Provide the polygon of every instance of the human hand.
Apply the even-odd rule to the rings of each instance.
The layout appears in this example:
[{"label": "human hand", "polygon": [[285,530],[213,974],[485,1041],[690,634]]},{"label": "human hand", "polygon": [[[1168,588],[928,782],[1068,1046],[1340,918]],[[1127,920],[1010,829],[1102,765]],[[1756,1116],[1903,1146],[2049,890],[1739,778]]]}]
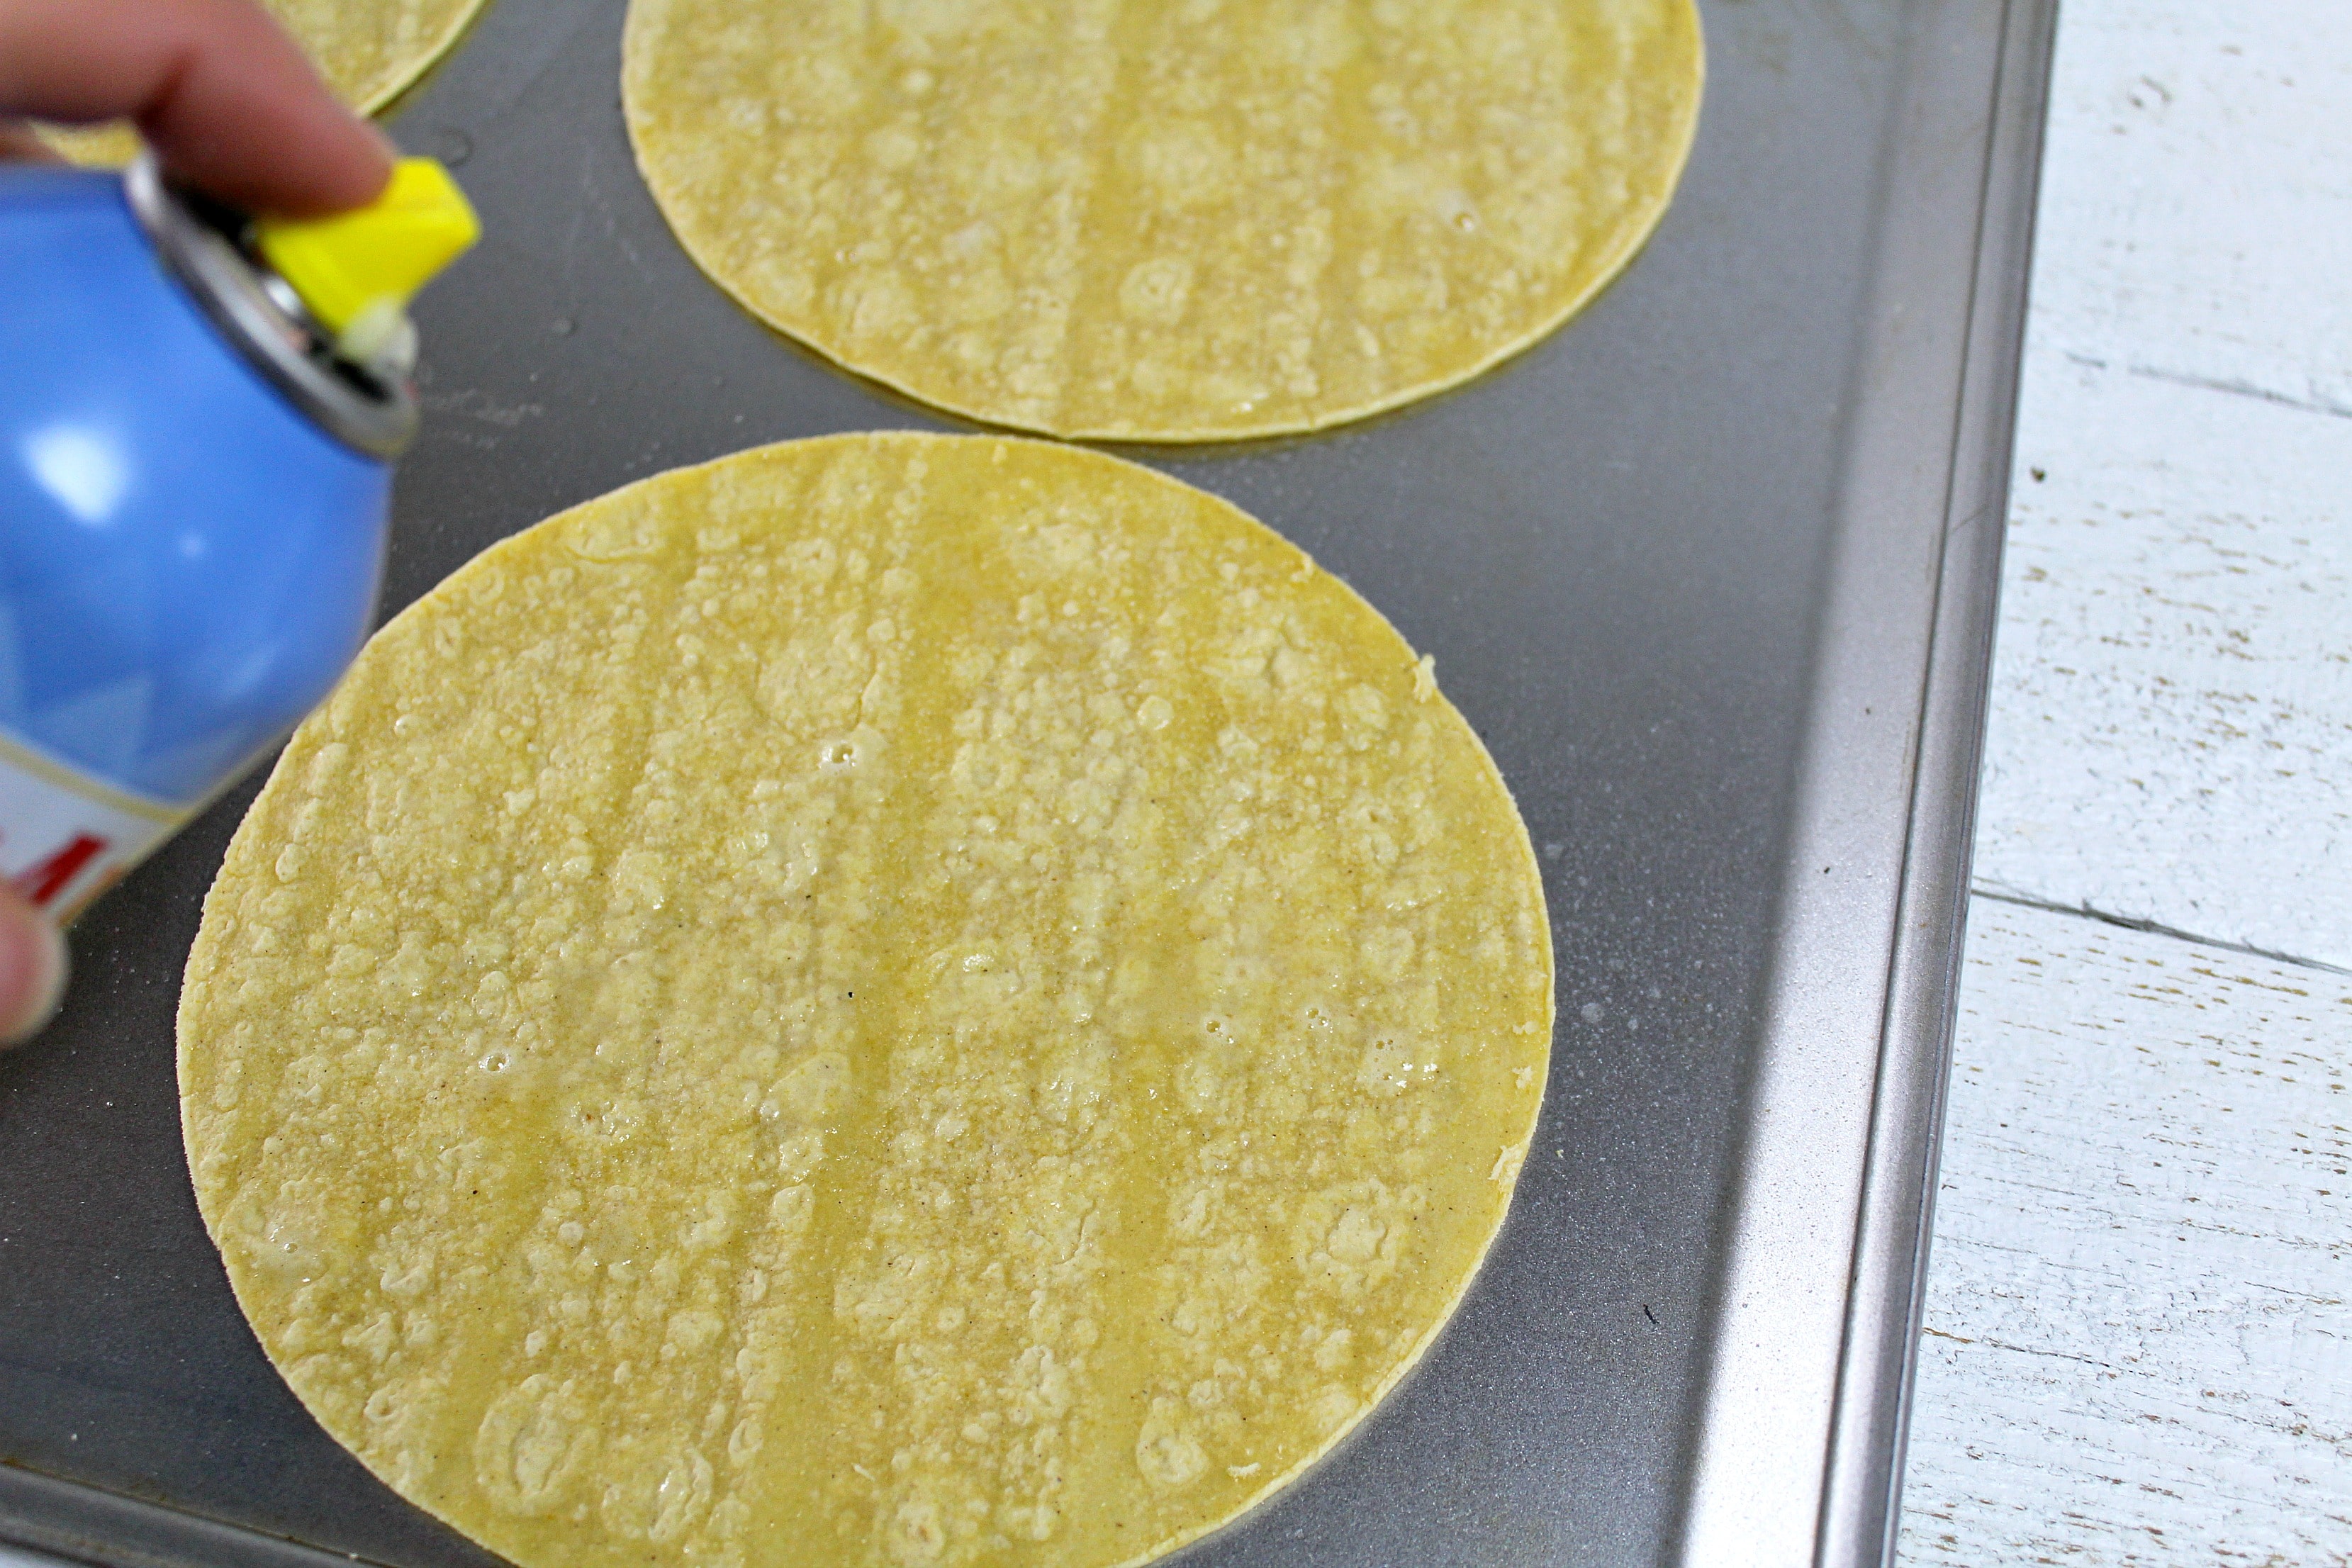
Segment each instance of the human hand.
[{"label": "human hand", "polygon": [[129,117],[171,174],[221,201],[243,210],[291,217],[321,216],[363,205],[381,193],[390,178],[393,153],[386,138],[336,100],[299,50],[254,0],[0,0],[0,159],[48,156],[23,121],[32,118],[75,124]]},{"label": "human hand", "polygon": [[68,973],[66,946],[56,930],[13,889],[0,881],[0,1049],[34,1036],[49,1019],[63,994]]}]

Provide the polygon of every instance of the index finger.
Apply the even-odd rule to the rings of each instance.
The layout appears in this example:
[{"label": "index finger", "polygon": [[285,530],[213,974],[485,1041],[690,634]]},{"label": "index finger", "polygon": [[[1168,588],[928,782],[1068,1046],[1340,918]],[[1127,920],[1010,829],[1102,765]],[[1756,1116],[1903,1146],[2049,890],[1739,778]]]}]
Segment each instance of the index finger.
[{"label": "index finger", "polygon": [[247,210],[298,217],[321,216],[362,205],[381,193],[390,176],[391,153],[386,139],[335,100],[300,51],[253,0],[0,0],[0,113],[76,123],[132,118],[170,172],[225,203]]}]

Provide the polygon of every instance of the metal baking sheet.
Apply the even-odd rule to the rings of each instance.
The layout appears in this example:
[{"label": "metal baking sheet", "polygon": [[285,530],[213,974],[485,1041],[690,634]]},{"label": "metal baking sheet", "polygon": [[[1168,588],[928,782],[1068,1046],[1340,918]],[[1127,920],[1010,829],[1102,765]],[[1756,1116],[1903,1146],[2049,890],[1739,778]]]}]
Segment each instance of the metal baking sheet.
[{"label": "metal baking sheet", "polygon": [[[1186,1564],[1864,1563],[1886,1554],[1933,1164],[2005,478],[2051,0],[1710,0],[1708,100],[1688,177],[1654,240],[1624,277],[1567,330],[1463,391],[1363,426],[1301,441],[1131,454],[1233,499],[1353,583],[1423,651],[1494,752],[1539,847],[1556,929],[1560,1025],[1539,1135],[1500,1245],[1427,1361],[1342,1447],[1294,1489],[1177,1559]],[[240,1320],[192,1203],[175,1117],[172,1015],[202,895],[257,782],[248,780],[87,917],[76,932],[77,987],[53,1029],[0,1064],[0,1539],[101,1563],[466,1566],[492,1561],[382,1488],[306,1417]],[[426,433],[399,477],[387,615],[494,540],[632,479],[770,439],[876,426],[953,427],[823,364],[754,323],[695,271],[635,173],[616,101],[622,0],[499,0],[391,124],[403,143],[452,163],[486,216],[488,242],[425,300]]]}]

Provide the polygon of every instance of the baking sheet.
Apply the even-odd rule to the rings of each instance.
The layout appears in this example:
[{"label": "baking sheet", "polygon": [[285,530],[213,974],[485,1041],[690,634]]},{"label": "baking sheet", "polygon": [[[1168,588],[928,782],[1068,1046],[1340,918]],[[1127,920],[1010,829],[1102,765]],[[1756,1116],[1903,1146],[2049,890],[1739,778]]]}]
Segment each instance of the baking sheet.
[{"label": "baking sheet", "polygon": [[[1645,255],[1558,336],[1459,393],[1335,435],[1241,447],[1128,452],[1234,500],[1349,579],[1422,650],[1496,757],[1541,852],[1560,973],[1555,1065],[1540,1131],[1505,1234],[1459,1314],[1408,1383],[1305,1481],[1177,1561],[1205,1563],[1639,1563],[1672,1562],[1717,1518],[1748,1521],[1736,1561],[1874,1561],[1885,1532],[1937,1101],[1957,895],[1997,545],[1951,555],[1948,507],[2004,470],[2013,349],[2048,5],[2041,0],[1719,0],[1707,5],[1708,97],[1686,182]],[[81,922],[75,993],[47,1036],[0,1063],[0,1536],[120,1563],[321,1563],[320,1551],[408,1568],[492,1562],[386,1491],[310,1422],[260,1356],[195,1215],[177,1136],[171,1018],[202,895],[258,778],[240,786]],[[485,216],[487,242],[422,301],[427,427],[399,477],[387,615],[494,540],[629,479],[767,440],[873,426],[959,427],[821,364],[742,315],[679,252],[634,171],[617,106],[621,0],[495,0],[468,39],[392,119],[399,141],[451,163]],[[1742,1179],[1790,1152],[1758,1119],[1787,1085],[1793,994],[1860,1044],[1862,1071],[1799,1091],[1859,1106],[1866,1149],[1825,1121],[1797,1188]],[[1765,1391],[1800,1407],[1797,1432],[1738,1401],[1741,1292],[1754,1277],[1822,1308],[1797,1326],[1829,1381],[1790,1373]],[[1895,665],[1895,701],[1861,745],[1835,728],[1841,661]],[[1794,1454],[1795,1492],[1745,1500],[1719,1482],[1745,1443]],[[1791,856],[1826,830],[1857,890],[1801,886]],[[1775,1221],[1769,1202],[1847,1218],[1756,1258]],[[1807,979],[1808,918],[1838,927],[1843,973]],[[1876,910],[1907,889],[1930,905],[1907,949]],[[1894,839],[1819,821],[1842,787]],[[1919,405],[1891,425],[1864,416],[1903,394]],[[1879,506],[1871,455],[1903,470]]]}]

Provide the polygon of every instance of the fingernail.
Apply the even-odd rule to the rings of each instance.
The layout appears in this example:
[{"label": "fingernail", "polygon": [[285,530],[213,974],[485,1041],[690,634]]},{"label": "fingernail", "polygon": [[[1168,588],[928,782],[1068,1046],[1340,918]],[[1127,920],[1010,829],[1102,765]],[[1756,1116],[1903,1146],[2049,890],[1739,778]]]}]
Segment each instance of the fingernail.
[{"label": "fingernail", "polygon": [[5,1021],[5,1032],[0,1032],[0,1047],[19,1045],[37,1035],[54,1016],[65,994],[69,968],[65,939],[47,921],[17,905],[0,911],[0,1021]]}]

